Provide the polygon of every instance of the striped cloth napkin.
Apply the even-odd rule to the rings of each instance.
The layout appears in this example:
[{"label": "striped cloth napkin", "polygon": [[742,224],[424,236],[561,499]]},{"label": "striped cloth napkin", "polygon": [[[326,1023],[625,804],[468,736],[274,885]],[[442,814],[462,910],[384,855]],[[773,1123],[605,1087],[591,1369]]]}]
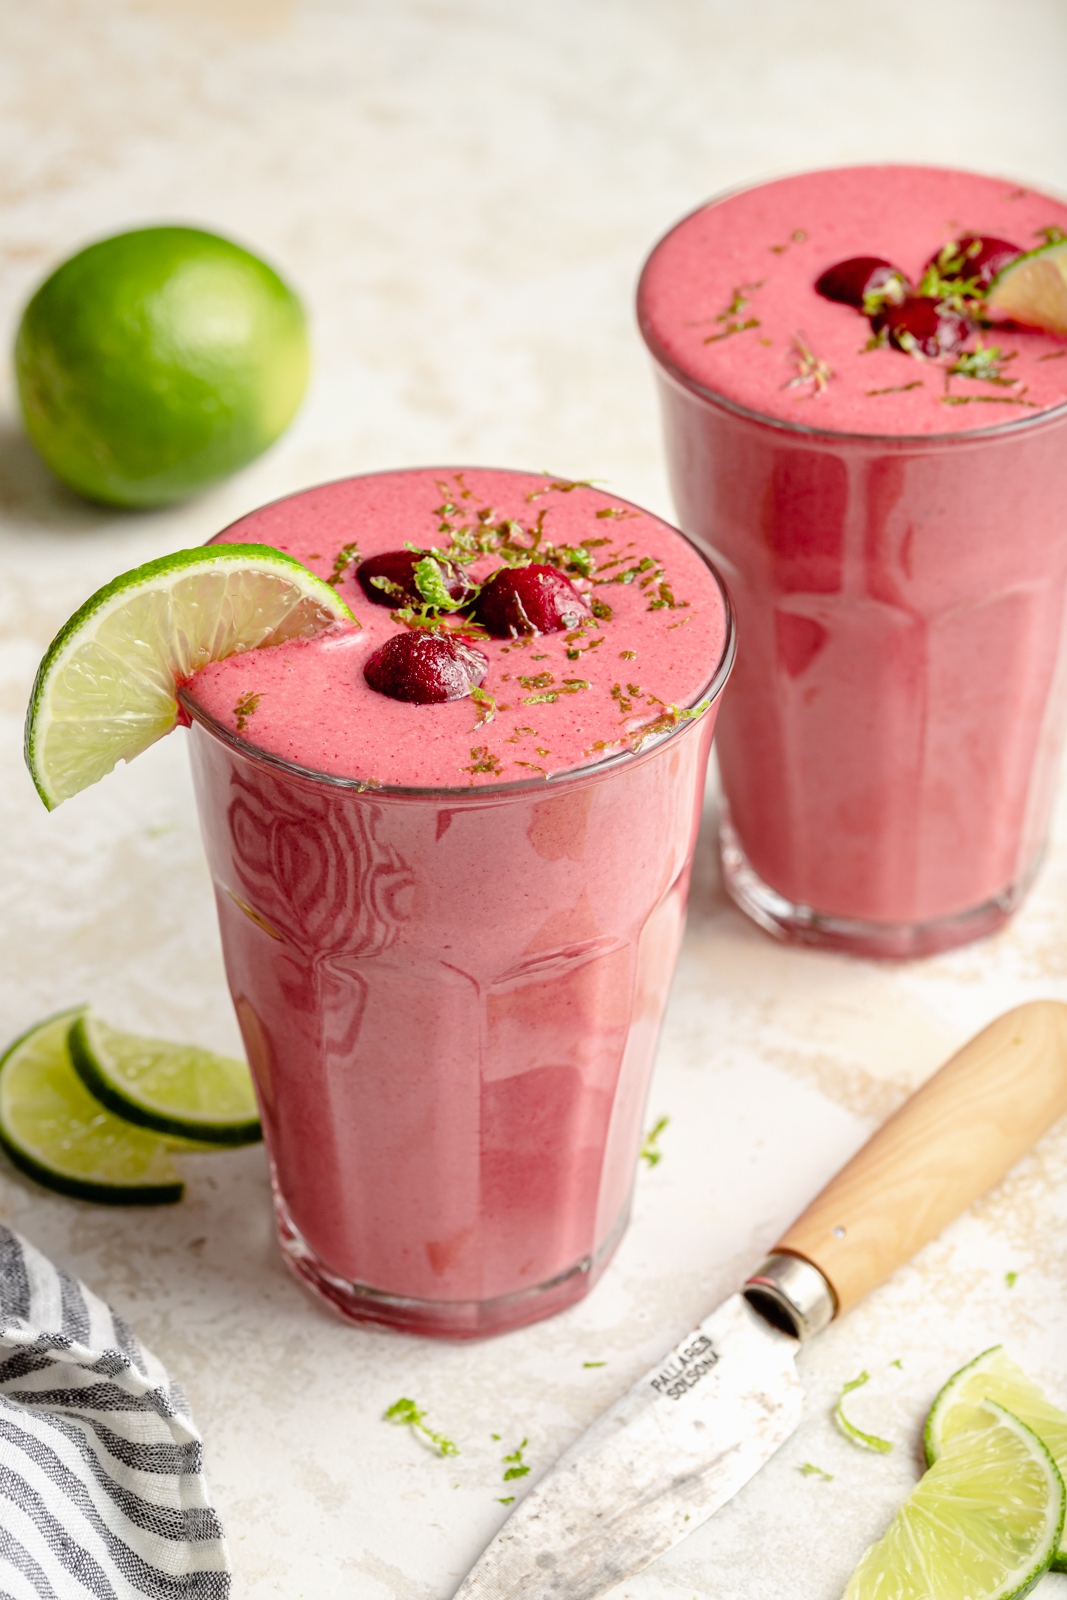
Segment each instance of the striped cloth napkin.
[{"label": "striped cloth napkin", "polygon": [[230,1592],[229,1564],[219,1519],[209,1503],[202,1468],[202,1445],[180,1388],[119,1317],[74,1278],[60,1270],[18,1235],[0,1226],[0,1600],[226,1600]]}]

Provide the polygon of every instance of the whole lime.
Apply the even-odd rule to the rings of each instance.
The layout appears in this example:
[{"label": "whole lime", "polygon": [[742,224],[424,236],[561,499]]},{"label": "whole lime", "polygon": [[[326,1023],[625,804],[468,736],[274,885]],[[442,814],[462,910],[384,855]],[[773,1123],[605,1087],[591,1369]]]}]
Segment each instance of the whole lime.
[{"label": "whole lime", "polygon": [[305,316],[299,299],[269,266],[232,242],[196,228],[169,226],[127,231],[96,243],[69,258],[41,285],[24,311],[15,343],[16,378],[27,431],[48,465],[64,483],[93,499],[128,507],[152,507],[177,500],[247,464],[278,437],[295,414],[306,385],[309,361]]}]

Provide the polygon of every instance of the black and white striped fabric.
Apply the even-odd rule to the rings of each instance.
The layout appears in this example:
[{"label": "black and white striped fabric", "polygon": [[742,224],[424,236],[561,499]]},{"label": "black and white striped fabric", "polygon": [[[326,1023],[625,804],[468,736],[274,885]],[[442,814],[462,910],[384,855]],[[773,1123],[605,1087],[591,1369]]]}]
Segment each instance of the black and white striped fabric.
[{"label": "black and white striped fabric", "polygon": [[122,1320],[78,1281],[59,1269],[24,1239],[0,1226],[0,1600],[225,1600],[230,1592],[229,1563],[219,1521],[207,1498],[200,1439],[181,1390]]}]

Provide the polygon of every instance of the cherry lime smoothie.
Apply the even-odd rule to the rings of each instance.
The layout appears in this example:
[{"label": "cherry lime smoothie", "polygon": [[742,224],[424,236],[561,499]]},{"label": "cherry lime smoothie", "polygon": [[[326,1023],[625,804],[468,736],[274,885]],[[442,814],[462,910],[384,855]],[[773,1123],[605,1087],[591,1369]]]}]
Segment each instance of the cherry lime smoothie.
[{"label": "cherry lime smoothie", "polygon": [[732,624],[724,590],[707,561],[673,527],[588,485],[505,471],[415,470],[343,480],[264,507],[218,537],[282,548],[335,585],[358,619],[322,635],[236,656],[202,670],[185,687],[201,821],[216,887],[227,974],[259,1094],[283,1248],[292,1269],[347,1317],[443,1336],[476,1337],[543,1317],[587,1293],[625,1228],[652,1060],[678,946],[717,702],[733,658]]},{"label": "cherry lime smoothie", "polygon": [[1062,737],[1065,686],[1064,603],[1067,574],[1067,341],[982,314],[981,296],[1001,266],[1067,230],[1067,206],[1009,182],[942,169],[884,166],[814,172],[730,194],[687,217],[654,249],[639,288],[639,322],[655,363],[679,523],[722,567],[737,610],[741,652],[717,740],[724,794],[723,854],[729,892],[759,923],[781,936],[879,956],[917,955],[979,937],[1007,919],[1029,885],[1043,848]]}]

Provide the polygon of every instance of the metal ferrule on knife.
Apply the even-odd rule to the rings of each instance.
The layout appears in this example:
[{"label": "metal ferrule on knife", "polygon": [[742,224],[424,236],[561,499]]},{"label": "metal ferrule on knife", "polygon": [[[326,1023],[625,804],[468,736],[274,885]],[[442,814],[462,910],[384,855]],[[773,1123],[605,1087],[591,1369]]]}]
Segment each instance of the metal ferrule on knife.
[{"label": "metal ferrule on knife", "polygon": [[801,1257],[776,1251],[767,1258],[757,1272],[747,1279],[742,1291],[749,1304],[774,1325],[804,1343],[827,1327],[836,1313],[837,1305],[832,1288],[820,1270]]}]

